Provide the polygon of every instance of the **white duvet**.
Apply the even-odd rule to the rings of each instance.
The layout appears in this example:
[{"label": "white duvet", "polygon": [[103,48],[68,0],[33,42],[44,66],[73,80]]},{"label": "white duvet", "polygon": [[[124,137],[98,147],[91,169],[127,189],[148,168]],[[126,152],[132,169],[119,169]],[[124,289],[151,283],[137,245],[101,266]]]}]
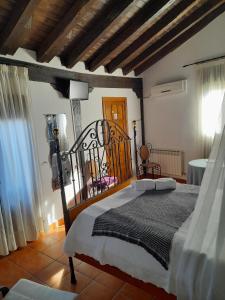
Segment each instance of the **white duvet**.
[{"label": "white duvet", "polygon": [[[73,223],[68,233],[64,246],[65,253],[70,256],[74,256],[75,253],[84,254],[94,258],[102,264],[108,264],[116,267],[130,275],[145,282],[149,282],[168,291],[166,292],[174,293],[175,287],[175,281],[177,262],[179,255],[180,255],[190,221],[190,217],[185,221],[179,230],[175,233],[170,254],[170,263],[168,272],[151,254],[141,247],[113,237],[96,236],[92,236],[92,231],[96,216],[97,217],[108,210],[122,205],[134,199],[143,193],[143,191],[136,191],[130,186],[92,205],[80,213]],[[177,189],[180,189],[188,191],[192,190],[198,192],[198,188],[194,186],[177,184]]]}]

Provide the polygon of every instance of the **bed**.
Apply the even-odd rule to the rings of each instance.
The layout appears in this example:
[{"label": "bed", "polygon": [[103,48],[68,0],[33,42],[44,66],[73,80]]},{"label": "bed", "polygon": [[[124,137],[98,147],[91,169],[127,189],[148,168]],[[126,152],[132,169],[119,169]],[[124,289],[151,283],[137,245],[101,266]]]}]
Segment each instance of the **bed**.
[{"label": "bed", "polygon": [[[64,248],[65,252],[70,256],[74,256],[76,253],[85,255],[93,258],[102,265],[108,265],[113,266],[130,275],[135,278],[147,283],[151,283],[158,287],[162,288],[169,293],[174,292],[173,288],[174,284],[173,284],[175,273],[170,275],[171,269],[167,270],[151,255],[143,248],[119,239],[110,237],[92,236],[92,231],[94,224],[96,218],[100,215],[112,208],[118,207],[130,201],[143,193],[144,192],[136,191],[129,184],[129,186],[114,194],[90,206],[81,212],[73,223],[67,235]],[[171,251],[171,259],[170,263],[173,265],[173,269],[175,269],[179,252],[183,244],[190,220],[190,217],[183,224],[181,228],[175,233]],[[199,189],[195,186],[179,184],[177,188],[179,190],[190,190],[197,194]]]},{"label": "bed", "polygon": [[[69,199],[70,207],[68,210],[68,201],[63,182],[63,171],[61,167],[61,160],[66,155],[60,153],[59,142],[56,137],[60,183],[65,225],[67,235],[64,248],[65,252],[69,255],[69,262],[71,274],[71,282],[76,283],[72,257],[75,256],[84,261],[98,268],[146,290],[163,299],[175,299],[175,281],[177,262],[191,218],[191,214],[174,235],[170,252],[170,259],[168,271],[159,261],[142,247],[114,237],[102,236],[92,236],[93,227],[97,218],[113,208],[118,208],[129,203],[142,196],[143,192],[136,191],[132,188],[131,183],[133,179],[132,174],[132,161],[130,138],[119,128],[117,124],[110,123],[106,120],[100,120],[90,124],[83,132],[67,155],[70,159],[72,172],[72,180],[74,195],[72,199],[74,205],[71,209],[71,195]],[[100,177],[109,176],[117,178],[112,186],[101,189],[93,190],[92,194],[94,197],[89,197],[90,193],[86,193],[86,186],[84,180],[85,176],[82,176],[82,162],[93,159],[96,160]],[[198,189],[196,186],[177,184],[177,191],[188,192],[195,194],[197,199]],[[134,145],[136,145],[136,129],[134,125]],[[94,172],[91,172],[91,179],[93,182],[97,179],[93,177]],[[76,180],[83,180],[76,185]],[[137,165],[137,159],[134,164]],[[136,154],[136,146],[134,150]]]}]

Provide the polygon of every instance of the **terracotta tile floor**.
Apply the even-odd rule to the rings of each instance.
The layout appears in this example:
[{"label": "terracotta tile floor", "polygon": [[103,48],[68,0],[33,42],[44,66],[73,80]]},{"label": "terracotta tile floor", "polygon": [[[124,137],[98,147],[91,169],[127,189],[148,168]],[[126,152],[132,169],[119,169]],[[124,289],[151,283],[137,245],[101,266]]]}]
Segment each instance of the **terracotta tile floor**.
[{"label": "terracotta tile floor", "polygon": [[70,282],[70,276],[67,262],[67,258],[63,253],[62,249],[65,235],[63,226],[47,234],[41,234],[39,240],[34,242],[29,243],[27,247],[18,250],[5,257],[0,257],[0,284],[10,287],[14,284],[21,278],[25,278],[60,289],[76,292],[80,294],[79,299],[102,300],[114,299],[115,300],[161,300],[155,298],[143,291],[131,285],[126,283],[115,277],[99,270],[77,259],[74,258],[77,281],[77,285],[72,285]]}]

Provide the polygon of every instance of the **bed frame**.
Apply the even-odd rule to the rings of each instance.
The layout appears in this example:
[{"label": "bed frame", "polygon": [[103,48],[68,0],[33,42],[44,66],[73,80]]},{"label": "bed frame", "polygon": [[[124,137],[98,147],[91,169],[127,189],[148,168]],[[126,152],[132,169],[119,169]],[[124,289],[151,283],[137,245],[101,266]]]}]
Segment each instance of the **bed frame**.
[{"label": "bed frame", "polygon": [[[56,144],[61,194],[65,228],[66,233],[67,233],[73,221],[82,210],[129,185],[133,179],[131,140],[122,128],[112,121],[101,119],[93,122],[86,127],[80,135],[68,153],[60,153],[60,141],[58,138],[58,129],[54,129],[55,140]],[[156,296],[161,300],[166,299],[176,299],[176,297],[153,285],[134,278],[115,267],[107,265],[102,265],[97,261],[90,257],[80,254],[74,254],[77,258],[95,267],[113,275],[123,280],[147,291]],[[66,193],[63,177],[65,170],[63,170],[63,160],[69,160],[71,168],[71,172],[73,191],[73,195]],[[134,120],[133,125],[135,168],[136,175],[138,172],[136,133],[136,123]],[[69,257],[69,262],[71,278],[71,282],[75,284],[76,279],[72,257]],[[112,179],[108,180],[109,176]]]}]

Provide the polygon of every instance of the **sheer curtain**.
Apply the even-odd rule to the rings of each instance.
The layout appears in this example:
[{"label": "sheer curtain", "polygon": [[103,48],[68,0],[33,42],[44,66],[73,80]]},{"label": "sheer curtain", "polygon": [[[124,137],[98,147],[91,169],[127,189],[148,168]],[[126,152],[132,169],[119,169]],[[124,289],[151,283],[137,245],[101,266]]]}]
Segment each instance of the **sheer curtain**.
[{"label": "sheer curtain", "polygon": [[222,111],[221,116],[217,125],[212,149],[202,183],[199,196],[196,204],[191,223],[179,263],[176,288],[177,292],[178,300],[220,300],[225,299],[225,286],[224,282],[225,276],[225,96],[220,110]]},{"label": "sheer curtain", "polygon": [[222,102],[225,89],[225,63],[219,62],[216,64],[209,64],[200,66],[197,71],[198,75],[198,80],[199,116],[199,131],[201,146],[201,152],[203,157],[208,158],[212,146],[216,123],[219,114],[219,110]]},{"label": "sheer curtain", "polygon": [[4,65],[0,65],[0,255],[6,255],[11,251],[17,249],[18,247],[25,246],[27,241],[36,240],[39,229],[41,217],[41,211],[39,201],[41,197],[40,183],[35,160],[34,140],[32,134],[30,110],[30,99],[28,87],[28,72],[26,68],[8,67]]}]

